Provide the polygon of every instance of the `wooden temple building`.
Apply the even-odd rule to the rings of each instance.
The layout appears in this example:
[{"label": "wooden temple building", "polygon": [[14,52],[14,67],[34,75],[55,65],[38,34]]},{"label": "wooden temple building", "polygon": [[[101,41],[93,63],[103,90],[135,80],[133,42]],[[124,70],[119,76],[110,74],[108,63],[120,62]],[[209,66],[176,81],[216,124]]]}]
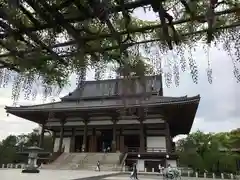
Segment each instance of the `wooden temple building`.
[{"label": "wooden temple building", "polygon": [[145,78],[145,87],[141,86],[139,79],[135,78],[131,80],[131,84],[134,88],[123,95],[124,83],[124,79],[115,79],[96,81],[86,81],[82,86],[77,88],[72,92],[61,98],[60,102],[50,103],[30,106],[10,107],[6,107],[7,112],[22,118],[38,123],[42,126],[40,142],[41,147],[44,142],[44,133],[45,129],[51,130],[53,133],[54,152],[60,151],[69,152],[102,152],[108,149],[112,152],[128,153],[126,162],[137,160],[141,164],[142,168],[148,166],[156,167],[159,165],[147,165],[156,162],[170,163],[176,166],[176,160],[175,147],[172,138],[180,134],[187,134],[190,132],[200,99],[199,95],[192,97],[182,96],[184,97],[164,97],[162,91],[162,82],[160,76],[149,76]]}]

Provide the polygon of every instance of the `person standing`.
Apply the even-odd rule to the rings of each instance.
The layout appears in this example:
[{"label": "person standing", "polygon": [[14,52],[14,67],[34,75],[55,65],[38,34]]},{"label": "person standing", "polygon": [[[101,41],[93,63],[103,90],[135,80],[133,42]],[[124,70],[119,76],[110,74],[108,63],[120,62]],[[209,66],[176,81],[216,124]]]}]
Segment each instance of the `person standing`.
[{"label": "person standing", "polygon": [[97,171],[101,172],[100,171],[100,163],[101,162],[97,161],[97,169],[96,167]]},{"label": "person standing", "polygon": [[159,171],[159,175],[162,175],[164,173],[162,171],[163,169],[160,163],[158,166]]}]

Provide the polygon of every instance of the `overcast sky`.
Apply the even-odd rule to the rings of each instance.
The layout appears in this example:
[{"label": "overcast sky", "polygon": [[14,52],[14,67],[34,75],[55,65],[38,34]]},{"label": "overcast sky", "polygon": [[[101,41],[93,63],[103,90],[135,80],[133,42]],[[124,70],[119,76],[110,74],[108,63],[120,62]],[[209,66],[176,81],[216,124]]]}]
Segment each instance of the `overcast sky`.
[{"label": "overcast sky", "polygon": [[[240,101],[240,84],[236,83],[236,80],[233,75],[233,67],[231,59],[228,56],[226,52],[215,49],[211,49],[210,54],[214,77],[213,84],[210,85],[207,80],[207,75],[206,71],[207,63],[207,58],[203,51],[202,47],[199,46],[194,54],[193,54],[198,66],[199,74],[199,82],[197,85],[192,82],[191,75],[187,73],[181,73],[180,80],[180,86],[178,87],[164,88],[164,95],[169,96],[182,96],[186,95],[190,96],[201,95],[201,100],[193,126],[191,131],[201,130],[205,132],[213,132],[228,131],[240,127],[240,106],[238,102]],[[4,109],[5,105],[12,105],[11,94],[11,87],[10,87],[0,89],[0,140],[10,134],[18,134],[30,132],[33,128],[37,127],[37,125],[29,121],[18,118],[12,115],[11,114],[8,118]],[[62,91],[61,96],[73,90],[76,86],[75,78],[71,77],[71,86],[67,87]],[[20,104],[33,104],[42,103],[41,98],[39,96],[35,102],[30,101],[26,101],[22,99],[18,100]],[[146,17],[141,10],[135,14],[139,17],[146,19]],[[87,79],[93,79],[94,73],[89,71]],[[156,15],[150,14],[147,19],[154,19]]]}]

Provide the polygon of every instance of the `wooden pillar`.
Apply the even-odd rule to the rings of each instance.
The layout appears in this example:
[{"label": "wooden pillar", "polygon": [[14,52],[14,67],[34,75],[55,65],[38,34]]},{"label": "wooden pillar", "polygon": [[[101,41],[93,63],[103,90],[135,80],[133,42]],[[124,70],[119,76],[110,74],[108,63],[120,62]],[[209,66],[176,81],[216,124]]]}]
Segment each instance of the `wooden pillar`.
[{"label": "wooden pillar", "polygon": [[92,152],[97,152],[97,143],[96,130],[97,129],[93,128],[92,133],[93,140],[92,141]]},{"label": "wooden pillar", "polygon": [[76,133],[76,129],[74,128],[72,128],[72,132],[70,144],[70,152],[75,152],[75,141]]},{"label": "wooden pillar", "polygon": [[92,135],[90,136],[89,143],[89,152],[96,152],[97,151],[97,147],[96,134],[96,130],[94,127],[92,130]]},{"label": "wooden pillar", "polygon": [[145,152],[145,141],[144,128],[143,120],[144,120],[141,116],[140,121],[140,127],[139,131],[140,129],[139,135],[140,133],[140,147],[139,152]]},{"label": "wooden pillar", "polygon": [[41,125],[41,131],[39,141],[39,147],[42,148],[43,148],[44,144],[44,140],[45,126],[45,120]]},{"label": "wooden pillar", "polygon": [[120,137],[119,133],[116,137],[116,150],[119,151],[120,151]]},{"label": "wooden pillar", "polygon": [[172,151],[171,148],[171,141],[170,137],[171,139],[170,132],[169,125],[166,121],[165,124],[165,132],[166,146],[166,152],[169,153]]},{"label": "wooden pillar", "polygon": [[84,122],[84,132],[83,139],[82,148],[82,152],[86,152],[87,150],[87,141],[88,129],[88,125],[87,127],[88,122],[86,119]]},{"label": "wooden pillar", "polygon": [[117,121],[114,117],[114,119],[112,119],[113,125],[113,133],[112,146],[112,152],[116,152],[116,125]]},{"label": "wooden pillar", "polygon": [[60,123],[61,123],[60,132],[60,136],[59,145],[58,152],[62,152],[63,141],[64,133],[64,129],[65,119],[62,119]]},{"label": "wooden pillar", "polygon": [[145,136],[144,125],[143,121],[144,122],[146,115],[146,110],[148,109],[143,108],[139,108],[138,110],[138,114],[137,112],[139,118],[140,128],[139,126],[140,145],[139,152],[145,152]]},{"label": "wooden pillar", "polygon": [[125,152],[125,145],[124,140],[123,129],[120,129],[120,140],[119,144],[120,148],[120,152]]},{"label": "wooden pillar", "polygon": [[88,152],[93,152],[92,148],[93,146],[93,136],[91,136],[93,135],[89,136],[88,141]]},{"label": "wooden pillar", "polygon": [[56,136],[56,132],[54,130],[52,133],[52,154],[54,151],[55,144]]}]

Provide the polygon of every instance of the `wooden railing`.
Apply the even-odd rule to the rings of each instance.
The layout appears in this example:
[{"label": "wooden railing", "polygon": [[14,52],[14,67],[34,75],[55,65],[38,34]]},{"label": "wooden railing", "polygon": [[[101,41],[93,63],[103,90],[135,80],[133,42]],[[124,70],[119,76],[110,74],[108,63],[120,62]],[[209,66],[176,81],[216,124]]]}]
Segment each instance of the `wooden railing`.
[{"label": "wooden railing", "polygon": [[140,148],[138,147],[127,147],[127,152],[139,152]]},{"label": "wooden railing", "polygon": [[123,167],[126,159],[128,155],[128,153],[124,153],[124,155],[123,153],[120,159],[120,167]]},{"label": "wooden railing", "polygon": [[166,148],[162,147],[147,147],[146,150],[146,152],[166,152]]},{"label": "wooden railing", "polygon": [[[147,147],[146,149],[145,147],[145,152],[150,152],[157,153],[161,152],[159,153],[163,152],[166,152],[166,148],[162,147]],[[131,153],[132,152],[140,152],[140,147],[128,147],[127,150],[127,152]]]}]

